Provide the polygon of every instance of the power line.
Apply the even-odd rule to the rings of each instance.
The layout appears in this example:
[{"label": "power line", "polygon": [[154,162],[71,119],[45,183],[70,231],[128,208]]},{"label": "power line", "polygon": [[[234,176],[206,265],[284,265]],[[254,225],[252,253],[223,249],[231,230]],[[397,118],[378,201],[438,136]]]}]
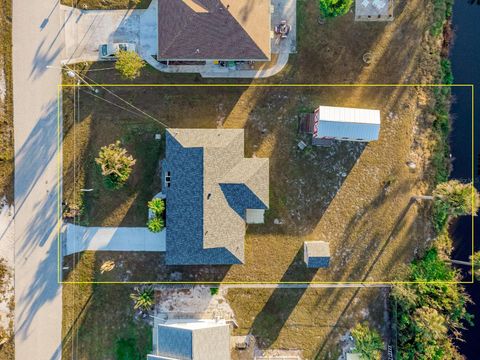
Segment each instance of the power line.
[{"label": "power line", "polygon": [[[168,128],[168,125],[157,119],[151,115],[142,110],[113,92],[107,88],[97,83],[92,79],[85,75],[83,75],[84,79],[82,77],[78,72],[70,68],[66,65],[65,66],[66,68],[72,71],[88,85],[92,85],[92,84],[102,88],[104,90],[120,100],[121,101],[130,106],[142,114],[151,119],[155,121],[161,125],[165,128]],[[85,79],[89,80],[90,82],[89,84]]]}]

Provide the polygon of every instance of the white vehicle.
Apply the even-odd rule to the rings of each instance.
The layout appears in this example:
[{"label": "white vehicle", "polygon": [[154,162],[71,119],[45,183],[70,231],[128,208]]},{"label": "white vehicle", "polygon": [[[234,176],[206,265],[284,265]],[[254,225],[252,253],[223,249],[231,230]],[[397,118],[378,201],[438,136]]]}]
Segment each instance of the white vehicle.
[{"label": "white vehicle", "polygon": [[107,43],[109,44],[104,44],[100,45],[99,50],[100,58],[104,60],[116,60],[116,54],[120,51],[135,51],[136,49],[135,44],[131,43]]}]

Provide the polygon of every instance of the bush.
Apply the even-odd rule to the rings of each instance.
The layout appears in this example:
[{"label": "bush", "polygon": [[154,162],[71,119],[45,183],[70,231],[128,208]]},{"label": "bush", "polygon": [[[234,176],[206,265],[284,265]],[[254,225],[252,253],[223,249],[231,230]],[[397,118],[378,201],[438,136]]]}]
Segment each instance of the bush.
[{"label": "bush", "polygon": [[396,314],[396,321],[398,325],[398,359],[402,360],[421,359],[429,360],[438,359],[461,359],[454,345],[452,338],[461,339],[461,334],[460,330],[464,328],[464,323],[472,325],[472,316],[466,310],[466,306],[471,300],[459,283],[459,274],[439,256],[436,249],[430,249],[423,258],[416,261],[410,265],[409,272],[405,280],[418,283],[396,284],[392,290],[392,296],[398,305],[398,310]]},{"label": "bush", "polygon": [[154,217],[150,219],[149,219],[147,223],[147,229],[154,233],[157,233],[163,230],[164,226],[164,223],[162,218],[160,217]]},{"label": "bush", "polygon": [[210,290],[210,294],[213,296],[218,294],[219,290],[219,288],[217,287],[211,287]]},{"label": "bush", "polygon": [[165,205],[164,200],[159,198],[156,198],[148,202],[148,208],[153,212],[156,217],[160,217],[163,213],[165,209]]},{"label": "bush", "polygon": [[367,323],[362,324],[358,323],[352,331],[352,335],[355,341],[355,346],[354,351],[360,354],[361,359],[370,360],[377,360],[381,359],[381,352],[384,348],[384,344],[380,336],[377,331],[370,328]]},{"label": "bush", "polygon": [[117,340],[116,345],[115,355],[117,360],[140,360],[141,356],[139,353],[136,341],[134,338],[121,338]]},{"label": "bush", "polygon": [[143,311],[149,311],[152,307],[154,303],[154,288],[150,285],[146,285],[139,288],[136,288],[134,293],[130,294],[131,299],[135,301],[134,309],[139,309]]},{"label": "bush", "polygon": [[96,163],[100,166],[102,175],[104,176],[104,183],[107,188],[112,189],[117,189],[122,187],[128,179],[132,171],[133,166],[136,161],[132,156],[128,154],[126,150],[120,146],[120,141],[118,141],[113,144],[100,148],[99,157],[95,159]]},{"label": "bush", "polygon": [[119,51],[117,55],[117,60],[115,66],[116,69],[120,74],[123,78],[130,80],[137,78],[140,74],[141,69],[145,66],[145,63],[139,55],[134,51]]},{"label": "bush", "polygon": [[326,18],[330,18],[340,16],[346,14],[352,6],[353,0],[321,0],[319,1],[321,12]]}]

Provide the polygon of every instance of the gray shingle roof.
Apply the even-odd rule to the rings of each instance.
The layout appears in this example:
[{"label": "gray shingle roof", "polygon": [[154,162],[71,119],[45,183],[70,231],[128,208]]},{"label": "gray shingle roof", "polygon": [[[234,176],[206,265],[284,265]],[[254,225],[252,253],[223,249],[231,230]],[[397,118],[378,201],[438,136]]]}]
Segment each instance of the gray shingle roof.
[{"label": "gray shingle roof", "polygon": [[218,360],[230,360],[230,327],[227,323],[203,322],[191,322],[193,323],[183,322],[185,323],[167,324],[160,324],[157,328],[157,355],[180,360],[209,360],[213,359]]},{"label": "gray shingle roof", "polygon": [[270,56],[270,0],[159,0],[158,7],[158,59],[195,60],[215,59],[222,60],[268,60]]},{"label": "gray shingle roof", "polygon": [[268,209],[269,159],[254,158],[250,159],[244,158],[244,131],[239,129],[168,129],[166,135],[166,158],[163,165],[163,172],[170,172],[171,180],[170,187],[165,188],[167,206],[166,217],[166,263],[173,265],[220,264],[244,263],[245,209]]}]

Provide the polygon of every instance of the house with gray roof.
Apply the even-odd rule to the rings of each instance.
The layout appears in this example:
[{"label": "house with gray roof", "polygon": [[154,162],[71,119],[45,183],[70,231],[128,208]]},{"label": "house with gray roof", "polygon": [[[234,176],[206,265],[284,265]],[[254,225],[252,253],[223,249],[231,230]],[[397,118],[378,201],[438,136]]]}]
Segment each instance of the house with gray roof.
[{"label": "house with gray roof", "polygon": [[263,223],[263,212],[269,207],[269,160],[265,158],[244,158],[244,131],[240,129],[167,129],[166,134],[166,155],[162,164],[163,192],[166,197],[166,263],[170,265],[220,265],[244,263],[244,241],[247,219],[254,223]]},{"label": "house with gray roof", "polygon": [[271,0],[158,0],[158,46],[157,61],[204,61],[209,60],[232,61],[238,60],[267,61],[271,58]]},{"label": "house with gray roof", "polygon": [[230,353],[230,325],[223,320],[171,320],[164,323],[155,325],[153,337],[153,354],[147,355],[147,360],[228,360],[231,358]]}]

